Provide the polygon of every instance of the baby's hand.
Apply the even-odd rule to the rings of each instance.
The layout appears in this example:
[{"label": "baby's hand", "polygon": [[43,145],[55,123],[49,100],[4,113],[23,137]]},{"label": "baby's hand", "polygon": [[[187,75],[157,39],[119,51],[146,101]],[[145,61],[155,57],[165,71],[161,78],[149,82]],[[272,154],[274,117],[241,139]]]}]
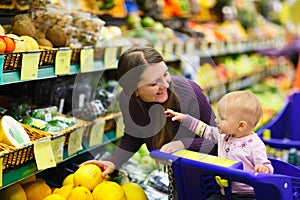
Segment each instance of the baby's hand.
[{"label": "baby's hand", "polygon": [[183,120],[184,120],[186,116],[184,114],[177,112],[174,111],[170,109],[167,109],[165,112],[165,113],[167,117],[171,117],[171,119],[172,121],[176,121],[183,122]]},{"label": "baby's hand", "polygon": [[265,166],[262,164],[256,164],[254,167],[254,172],[263,173],[269,173],[269,169]]}]

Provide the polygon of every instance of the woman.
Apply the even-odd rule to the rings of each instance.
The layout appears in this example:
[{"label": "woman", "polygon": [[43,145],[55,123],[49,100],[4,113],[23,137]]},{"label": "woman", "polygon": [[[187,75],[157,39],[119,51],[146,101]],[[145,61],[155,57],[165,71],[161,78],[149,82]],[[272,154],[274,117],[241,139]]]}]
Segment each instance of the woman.
[{"label": "woman", "polygon": [[215,116],[207,99],[198,85],[190,80],[183,77],[176,77],[169,74],[168,68],[159,52],[148,46],[137,46],[129,49],[121,55],[118,62],[117,77],[120,85],[123,89],[119,97],[121,111],[123,116],[125,128],[124,129],[124,135],[121,139],[119,146],[108,161],[101,161],[91,160],[84,163],[93,163],[98,165],[102,170],[103,177],[114,172],[117,169],[125,162],[145,143],[149,151],[159,149],[164,152],[169,153],[179,150],[186,149],[208,153],[216,155],[216,144],[208,140],[198,137],[178,122],[173,122],[165,116],[164,112],[168,107],[179,112],[184,112],[209,124],[214,125]]}]

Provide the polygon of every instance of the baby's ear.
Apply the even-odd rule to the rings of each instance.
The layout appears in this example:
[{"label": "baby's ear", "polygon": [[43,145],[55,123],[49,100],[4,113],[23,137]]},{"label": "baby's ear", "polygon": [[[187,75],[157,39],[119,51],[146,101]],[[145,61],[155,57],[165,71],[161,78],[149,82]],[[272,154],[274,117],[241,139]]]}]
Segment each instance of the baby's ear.
[{"label": "baby's ear", "polygon": [[247,127],[247,122],[245,121],[239,121],[238,128],[239,131],[242,131],[246,129]]}]

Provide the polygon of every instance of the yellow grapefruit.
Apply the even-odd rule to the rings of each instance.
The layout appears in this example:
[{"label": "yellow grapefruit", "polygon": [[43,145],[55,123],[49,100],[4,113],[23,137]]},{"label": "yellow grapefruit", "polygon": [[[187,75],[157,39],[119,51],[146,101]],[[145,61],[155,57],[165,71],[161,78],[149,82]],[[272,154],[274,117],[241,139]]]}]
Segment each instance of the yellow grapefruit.
[{"label": "yellow grapefruit", "polygon": [[93,164],[84,164],[86,165],[81,165],[75,172],[73,177],[74,185],[75,186],[83,186],[87,188],[91,191],[100,183],[103,181],[102,176],[102,172],[101,170],[97,165]]},{"label": "yellow grapefruit", "polygon": [[66,177],[65,178],[62,183],[63,187],[65,185],[71,184],[74,184],[73,180],[74,174],[72,174],[74,173],[70,174]]},{"label": "yellow grapefruit", "polygon": [[67,198],[70,193],[74,187],[74,185],[72,184],[68,184],[70,185],[65,185],[60,188],[57,189],[52,193],[57,194],[58,194],[65,198]]},{"label": "yellow grapefruit", "polygon": [[65,200],[67,199],[57,194],[51,194],[49,195],[45,198],[42,200]]},{"label": "yellow grapefruit", "polygon": [[43,181],[33,181],[35,182],[30,182],[23,185],[23,188],[26,194],[27,198],[27,200],[42,200],[46,197],[52,193],[50,186],[49,186]]},{"label": "yellow grapefruit", "polygon": [[125,194],[126,200],[146,200],[148,199],[146,194],[142,187],[136,183],[132,182],[128,182],[123,185],[122,186],[123,189]]},{"label": "yellow grapefruit", "polygon": [[118,183],[111,181],[104,181],[95,187],[92,193],[94,198],[94,200],[125,200],[125,194],[123,189]]},{"label": "yellow grapefruit", "polygon": [[78,187],[73,188],[69,195],[68,194],[67,200],[94,200],[93,197],[93,196],[89,189],[85,187],[81,186],[76,186]]}]

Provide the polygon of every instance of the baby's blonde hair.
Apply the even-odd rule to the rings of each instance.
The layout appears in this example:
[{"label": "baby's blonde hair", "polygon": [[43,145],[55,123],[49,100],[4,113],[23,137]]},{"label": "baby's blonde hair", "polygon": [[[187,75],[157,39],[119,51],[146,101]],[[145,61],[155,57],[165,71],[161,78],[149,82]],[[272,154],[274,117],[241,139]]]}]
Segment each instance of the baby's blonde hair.
[{"label": "baby's blonde hair", "polygon": [[225,103],[225,105],[228,109],[232,109],[236,116],[242,120],[246,121],[249,125],[250,128],[254,128],[259,121],[262,115],[262,108],[258,99],[254,94],[248,91],[242,90],[244,91],[235,91],[228,93],[221,98],[218,104],[220,105],[221,104]]}]

